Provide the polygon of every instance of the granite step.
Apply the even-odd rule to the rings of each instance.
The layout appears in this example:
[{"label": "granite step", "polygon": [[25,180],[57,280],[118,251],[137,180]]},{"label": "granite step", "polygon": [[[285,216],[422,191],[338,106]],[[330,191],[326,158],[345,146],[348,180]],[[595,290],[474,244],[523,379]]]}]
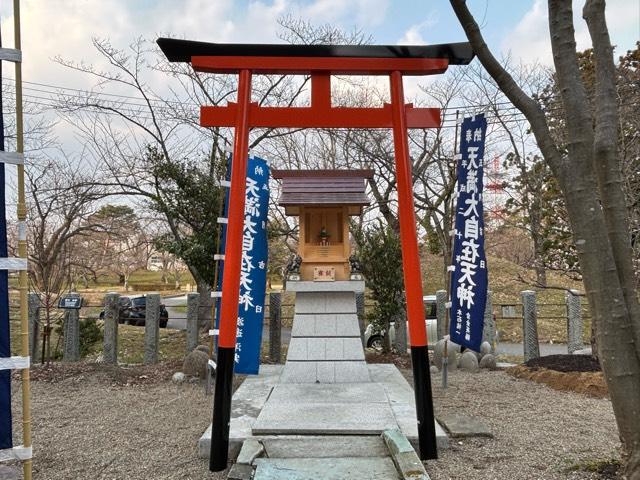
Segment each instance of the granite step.
[{"label": "granite step", "polygon": [[256,468],[254,480],[316,480],[320,479],[327,480],[392,480],[401,478],[398,473],[392,459],[388,456],[383,457],[370,457],[366,458],[358,457],[335,458],[330,461],[323,458],[260,458],[255,461]]}]

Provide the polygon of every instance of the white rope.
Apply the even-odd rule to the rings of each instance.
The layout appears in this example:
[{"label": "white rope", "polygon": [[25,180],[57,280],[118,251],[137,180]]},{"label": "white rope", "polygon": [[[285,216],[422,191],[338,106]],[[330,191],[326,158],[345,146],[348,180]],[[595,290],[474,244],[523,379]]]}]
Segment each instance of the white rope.
[{"label": "white rope", "polygon": [[228,219],[224,217],[218,217],[217,219],[217,223],[222,224],[228,224]]},{"label": "white rope", "polygon": [[452,306],[452,302],[450,301],[449,301],[445,303],[445,308],[449,308],[449,310]]},{"label": "white rope", "polygon": [[0,163],[19,165],[24,164],[24,156],[22,153],[12,152],[0,151]]},{"label": "white rope", "polygon": [[215,371],[216,370],[217,366],[216,362],[211,359],[209,359],[208,362],[209,367]]},{"label": "white rope", "polygon": [[212,291],[211,294],[211,298],[222,298],[222,292],[220,291]]},{"label": "white rope", "polygon": [[2,257],[0,260],[0,270],[28,270],[27,263],[27,258],[9,257]]},{"label": "white rope", "polygon": [[214,260],[219,260],[224,261],[225,259],[225,255],[223,254],[214,254]]},{"label": "white rope", "polygon": [[453,236],[456,235],[457,231],[455,228],[449,231],[449,236]]},{"label": "white rope", "polygon": [[210,329],[209,332],[209,336],[218,336],[219,334],[219,329]]},{"label": "white rope", "polygon": [[24,357],[20,356],[13,356],[11,357],[0,357],[0,370],[26,369],[30,367],[30,357],[28,356]]},{"label": "white rope", "polygon": [[456,266],[454,265],[449,265],[451,266],[447,266],[447,271],[450,272],[451,272],[456,270]]},{"label": "white rope", "polygon": [[21,445],[8,449],[0,449],[0,462],[10,461],[13,460],[18,460],[22,461],[27,460],[32,458],[32,447],[25,447]]},{"label": "white rope", "polygon": [[18,63],[22,61],[22,55],[21,51],[16,49],[10,48],[0,48],[0,60],[10,61]]}]

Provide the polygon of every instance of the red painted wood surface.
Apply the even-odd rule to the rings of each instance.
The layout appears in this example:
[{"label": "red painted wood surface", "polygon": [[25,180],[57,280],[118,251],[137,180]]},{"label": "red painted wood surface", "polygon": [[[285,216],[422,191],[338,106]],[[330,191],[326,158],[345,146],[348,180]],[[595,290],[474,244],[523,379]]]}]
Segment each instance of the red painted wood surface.
[{"label": "red painted wood surface", "polygon": [[427,345],[427,336],[425,322],[422,283],[417,237],[415,212],[413,196],[412,166],[409,152],[407,130],[407,120],[404,105],[404,98],[402,76],[401,72],[392,72],[390,79],[394,126],[393,130],[398,196],[398,211],[402,249],[403,271],[410,341],[412,347],[422,347]]},{"label": "red painted wood surface", "polygon": [[388,58],[338,57],[293,57],[245,56],[193,56],[191,60],[192,66],[196,71],[212,73],[236,73],[243,69],[248,69],[257,74],[310,74],[314,72],[329,72],[334,75],[387,75],[394,71],[398,71],[405,75],[423,75],[444,73],[450,62],[446,59],[420,58]]}]

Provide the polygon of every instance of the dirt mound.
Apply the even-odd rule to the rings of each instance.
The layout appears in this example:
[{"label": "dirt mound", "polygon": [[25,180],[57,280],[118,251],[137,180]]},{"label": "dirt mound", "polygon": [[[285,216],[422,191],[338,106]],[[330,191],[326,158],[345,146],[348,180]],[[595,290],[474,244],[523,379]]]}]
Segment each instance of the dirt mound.
[{"label": "dirt mound", "polygon": [[590,355],[574,355],[565,354],[561,355],[554,355],[544,356],[532,359],[526,362],[525,365],[532,368],[544,368],[560,372],[599,372],[601,369],[599,362]]},{"label": "dirt mound", "polygon": [[48,365],[32,365],[31,370],[31,380],[37,382],[55,383],[70,380],[78,383],[90,380],[102,384],[121,386],[151,384],[168,381],[174,372],[180,370],[180,362],[173,361],[160,363],[153,365],[118,366],[99,363],[78,362],[74,363],[52,363]]},{"label": "dirt mound", "polygon": [[563,372],[539,367],[531,368],[526,365],[519,365],[506,370],[507,373],[516,377],[533,381],[545,384],[554,389],[562,391],[570,391],[585,394],[593,397],[600,398],[608,396],[608,390],[602,372]]}]

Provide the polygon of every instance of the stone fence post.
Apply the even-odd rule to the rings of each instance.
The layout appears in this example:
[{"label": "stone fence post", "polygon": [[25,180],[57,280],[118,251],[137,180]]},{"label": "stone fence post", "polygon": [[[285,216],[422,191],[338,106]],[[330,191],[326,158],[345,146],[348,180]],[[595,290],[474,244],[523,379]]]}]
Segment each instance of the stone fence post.
[{"label": "stone fence post", "polygon": [[524,360],[525,362],[529,360],[540,356],[538,337],[537,324],[536,299],[536,295],[535,291],[522,291],[521,293],[523,308],[523,338]]},{"label": "stone fence post", "polygon": [[496,327],[493,313],[492,296],[492,292],[487,290],[487,297],[484,315],[483,342],[484,341],[488,342],[491,345],[492,351],[495,351],[495,347]]},{"label": "stone fence post", "polygon": [[363,347],[367,347],[364,343],[365,325],[365,296],[364,292],[356,292],[355,296],[356,298],[356,307],[361,340]]},{"label": "stone fence post", "polygon": [[38,360],[38,346],[40,333],[39,330],[39,322],[41,303],[38,293],[29,293],[28,300],[29,337],[29,342],[31,363],[36,363]]},{"label": "stone fence post", "polygon": [[64,313],[63,334],[64,343],[63,360],[65,362],[76,362],[80,360],[80,342],[79,315],[80,311],[77,309],[66,309]]},{"label": "stone fence post", "polygon": [[281,292],[270,292],[269,297],[269,355],[272,361],[279,363],[281,362],[281,329],[282,325],[281,318]]},{"label": "stone fence post", "polygon": [[199,300],[200,294],[195,292],[187,293],[187,311],[186,328],[187,332],[186,345],[186,352],[189,353],[195,349],[198,345],[198,324]]},{"label": "stone fence post", "polygon": [[118,334],[119,312],[119,301],[120,295],[116,293],[108,293],[105,297],[104,322],[104,363],[117,364],[118,348]]},{"label": "stone fence post", "polygon": [[446,320],[447,314],[446,305],[448,298],[446,290],[437,290],[436,293],[436,305],[437,327],[437,339],[440,340],[444,338],[447,334],[447,329]]},{"label": "stone fence post", "polygon": [[146,308],[145,321],[144,344],[144,364],[154,364],[158,362],[159,350],[159,337],[160,303],[160,294],[155,293],[146,295]]},{"label": "stone fence post", "polygon": [[581,299],[577,290],[571,290],[566,293],[567,317],[567,343],[568,353],[570,354],[577,350],[582,349],[583,345],[582,341],[583,327],[581,304]]}]

